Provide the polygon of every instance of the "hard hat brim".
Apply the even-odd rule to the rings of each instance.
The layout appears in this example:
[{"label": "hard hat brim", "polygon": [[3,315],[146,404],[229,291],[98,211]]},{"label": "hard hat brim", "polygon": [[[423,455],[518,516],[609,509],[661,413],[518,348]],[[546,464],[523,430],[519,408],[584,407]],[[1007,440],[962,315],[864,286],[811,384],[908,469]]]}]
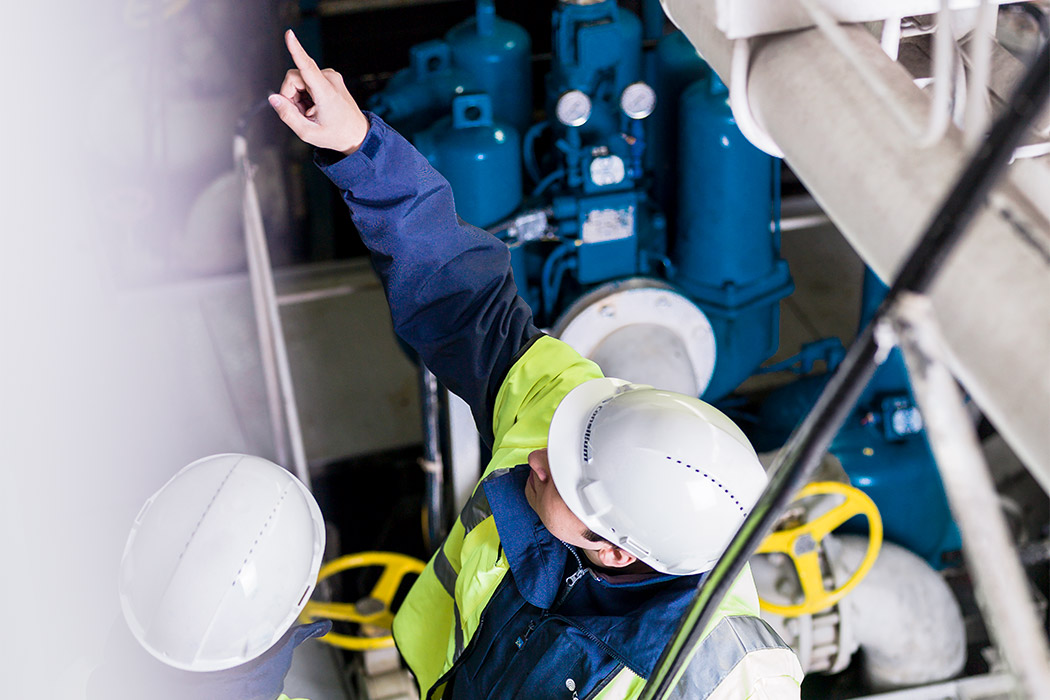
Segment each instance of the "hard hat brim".
[{"label": "hard hat brim", "polygon": [[584,436],[593,411],[601,402],[615,395],[630,382],[615,378],[597,378],[580,384],[564,397],[556,409],[548,432],[548,460],[552,478],[560,495],[570,510],[590,529],[600,535],[606,536],[605,529],[597,518],[588,512],[579,495],[579,486],[584,477],[584,461],[583,452]]}]

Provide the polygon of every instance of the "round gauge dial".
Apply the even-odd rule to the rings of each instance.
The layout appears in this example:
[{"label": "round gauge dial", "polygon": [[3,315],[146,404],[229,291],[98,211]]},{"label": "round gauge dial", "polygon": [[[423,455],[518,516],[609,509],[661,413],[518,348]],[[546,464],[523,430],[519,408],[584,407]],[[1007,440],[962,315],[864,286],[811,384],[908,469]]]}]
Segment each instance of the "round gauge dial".
[{"label": "round gauge dial", "polygon": [[643,82],[636,82],[627,86],[621,94],[620,103],[622,109],[627,116],[632,119],[644,119],[652,113],[656,105],[656,94],[652,87]]},{"label": "round gauge dial", "polygon": [[580,90],[571,90],[561,95],[556,105],[556,115],[559,121],[566,126],[575,127],[582,126],[590,118],[592,106],[590,98]]},{"label": "round gauge dial", "polygon": [[626,173],[625,165],[623,161],[619,156],[613,155],[602,157],[598,157],[591,161],[589,169],[591,180],[597,186],[604,186],[618,184],[624,180]]}]

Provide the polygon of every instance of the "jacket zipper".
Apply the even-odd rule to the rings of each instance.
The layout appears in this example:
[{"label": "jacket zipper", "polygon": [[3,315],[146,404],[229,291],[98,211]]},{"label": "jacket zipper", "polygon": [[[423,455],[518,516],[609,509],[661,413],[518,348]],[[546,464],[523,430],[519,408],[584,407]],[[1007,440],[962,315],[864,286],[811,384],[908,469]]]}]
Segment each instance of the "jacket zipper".
[{"label": "jacket zipper", "polygon": [[567,577],[564,581],[565,586],[556,599],[550,610],[556,610],[564,601],[568,596],[575,585],[589,570],[583,566],[581,559],[573,547],[565,543],[563,543],[575,559],[578,567],[576,571]]},{"label": "jacket zipper", "polygon": [[[578,564],[578,569],[567,577],[564,581],[565,587],[559,594],[551,609],[555,609],[563,602],[577,582],[587,573],[587,569],[584,568],[578,556],[573,552]],[[533,631],[549,614],[549,610],[544,610],[538,619],[532,620],[524,634],[518,637],[515,643],[519,650],[524,646]]]}]

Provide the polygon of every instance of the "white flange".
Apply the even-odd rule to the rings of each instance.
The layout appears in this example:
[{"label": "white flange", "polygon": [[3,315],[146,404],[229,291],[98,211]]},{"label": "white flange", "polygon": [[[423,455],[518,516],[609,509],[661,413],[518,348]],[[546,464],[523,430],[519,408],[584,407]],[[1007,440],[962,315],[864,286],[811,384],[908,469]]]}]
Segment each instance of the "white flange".
[{"label": "white flange", "polygon": [[584,356],[597,362],[607,375],[693,396],[700,396],[711,381],[716,357],[716,347],[713,329],[705,313],[687,298],[662,281],[639,278],[602,286],[581,298],[569,308],[554,327],[553,334],[569,344]]}]

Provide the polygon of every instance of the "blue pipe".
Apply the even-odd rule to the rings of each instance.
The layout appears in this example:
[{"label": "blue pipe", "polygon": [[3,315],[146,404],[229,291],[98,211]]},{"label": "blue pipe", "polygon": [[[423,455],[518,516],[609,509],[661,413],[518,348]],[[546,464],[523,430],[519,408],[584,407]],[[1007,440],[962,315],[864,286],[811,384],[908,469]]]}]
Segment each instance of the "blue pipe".
[{"label": "blue pipe", "polygon": [[[565,241],[548,256],[543,266],[541,276],[542,301],[545,315],[549,323],[551,318],[558,295],[565,270],[564,259],[576,251],[574,241]],[[558,267],[556,280],[555,278],[555,266]]]},{"label": "blue pipe", "polygon": [[549,122],[545,120],[533,124],[525,133],[523,140],[523,150],[524,164],[527,171],[533,182],[538,183],[541,179],[539,167],[536,157],[534,144],[535,140],[544,129],[549,126]]}]

